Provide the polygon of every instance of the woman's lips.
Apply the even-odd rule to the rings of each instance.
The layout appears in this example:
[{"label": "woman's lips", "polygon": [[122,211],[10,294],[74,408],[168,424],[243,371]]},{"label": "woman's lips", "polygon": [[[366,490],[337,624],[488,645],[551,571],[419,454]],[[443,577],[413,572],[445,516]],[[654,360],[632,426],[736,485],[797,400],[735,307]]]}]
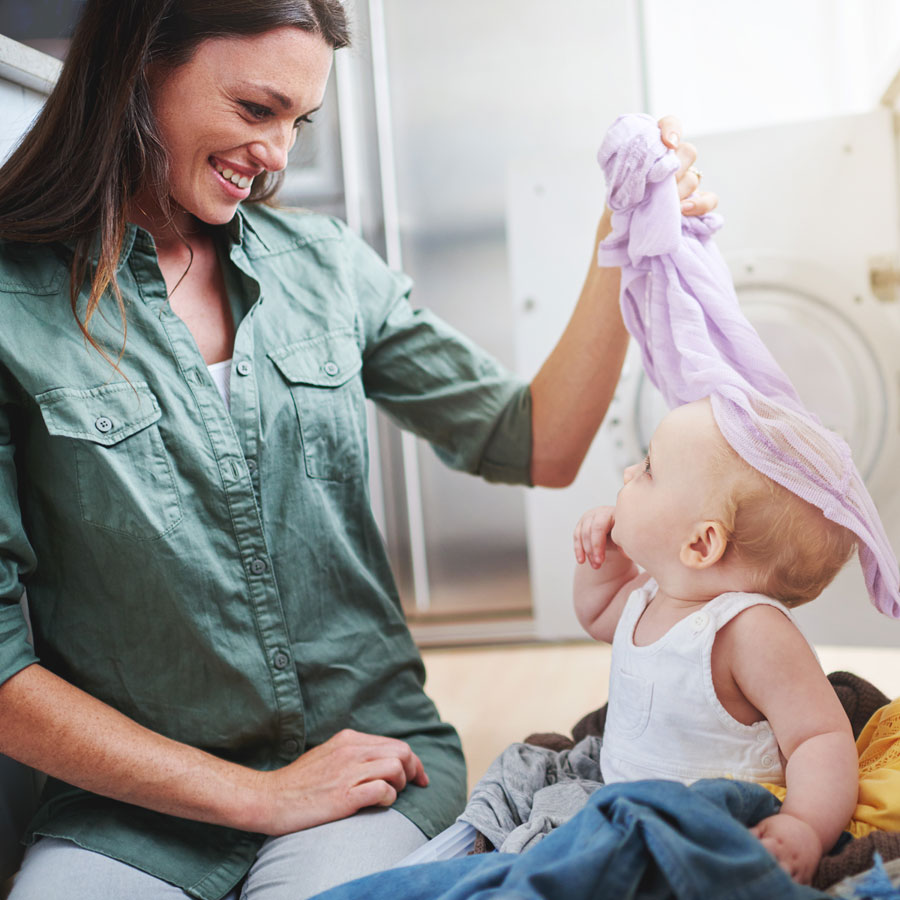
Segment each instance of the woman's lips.
[{"label": "woman's lips", "polygon": [[210,164],[219,182],[226,191],[235,198],[242,199],[249,195],[254,177],[240,173],[211,157]]}]

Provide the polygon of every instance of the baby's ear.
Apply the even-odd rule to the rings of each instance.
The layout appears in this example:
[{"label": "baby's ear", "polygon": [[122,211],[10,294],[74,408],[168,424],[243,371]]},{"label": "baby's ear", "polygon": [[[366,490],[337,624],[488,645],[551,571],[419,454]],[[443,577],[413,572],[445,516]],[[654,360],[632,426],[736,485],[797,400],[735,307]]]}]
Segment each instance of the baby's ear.
[{"label": "baby's ear", "polygon": [[720,560],[724,554],[728,544],[728,538],[724,527],[720,522],[709,520],[698,524],[688,540],[681,546],[680,561],[689,568],[699,570],[709,568]]}]

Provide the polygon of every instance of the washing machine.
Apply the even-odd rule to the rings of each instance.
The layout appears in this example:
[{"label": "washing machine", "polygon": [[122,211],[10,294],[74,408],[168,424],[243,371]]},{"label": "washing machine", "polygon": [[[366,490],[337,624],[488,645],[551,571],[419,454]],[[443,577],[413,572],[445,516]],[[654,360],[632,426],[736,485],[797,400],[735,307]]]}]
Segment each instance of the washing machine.
[{"label": "washing machine", "polygon": [[[865,115],[806,122],[749,131],[691,137],[699,149],[705,185],[718,192],[725,225],[715,238],[731,269],[741,307],[792,381],[807,406],[848,441],[896,552],[900,550],[900,302],[895,297],[895,262],[900,241],[895,143],[892,111],[879,109]],[[586,261],[580,257],[599,212],[604,188],[598,166],[572,158],[519,163],[511,173],[508,222],[519,372],[530,378],[564,326]],[[535,490],[525,499],[536,634],[549,640],[582,636],[571,609],[571,532],[579,516],[588,506],[613,502],[624,467],[640,459],[667,405],[643,372],[637,347],[631,346],[611,408],[574,485],[560,492]],[[796,611],[807,635],[817,644],[900,645],[900,624],[876,612],[868,600],[859,564],[855,557],[820,598]]]}]

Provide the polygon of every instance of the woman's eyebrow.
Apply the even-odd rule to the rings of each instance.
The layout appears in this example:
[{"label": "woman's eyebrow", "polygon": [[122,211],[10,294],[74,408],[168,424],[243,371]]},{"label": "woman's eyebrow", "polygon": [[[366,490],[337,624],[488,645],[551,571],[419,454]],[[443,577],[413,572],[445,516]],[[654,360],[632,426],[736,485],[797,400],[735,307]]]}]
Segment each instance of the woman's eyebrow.
[{"label": "woman's eyebrow", "polygon": [[279,105],[286,110],[292,109],[293,104],[291,99],[271,86],[252,82],[245,82],[240,85],[240,89],[246,89],[263,92],[268,96],[270,100]]}]

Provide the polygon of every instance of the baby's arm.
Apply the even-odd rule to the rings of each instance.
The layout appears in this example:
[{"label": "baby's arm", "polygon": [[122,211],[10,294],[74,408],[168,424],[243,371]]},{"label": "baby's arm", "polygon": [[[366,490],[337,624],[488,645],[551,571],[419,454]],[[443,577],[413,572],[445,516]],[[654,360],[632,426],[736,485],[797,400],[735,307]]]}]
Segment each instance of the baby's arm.
[{"label": "baby's arm", "polygon": [[614,523],[614,507],[598,507],[585,513],[578,522],[574,534],[574,547],[577,564],[574,580],[574,603],[577,618],[584,629],[595,639],[611,643],[619,617],[629,594],[647,580],[648,576],[639,572],[637,566],[608,536]]},{"label": "baby's arm", "polygon": [[752,831],[796,881],[810,883],[822,854],[830,850],[852,816],[858,797],[858,758],[850,724],[835,693],[805,639],[789,619],[773,607],[759,606],[744,611],[721,634],[730,640],[732,674],[739,689],[770,723],[786,761],[786,799],[779,813],[760,822]]}]

